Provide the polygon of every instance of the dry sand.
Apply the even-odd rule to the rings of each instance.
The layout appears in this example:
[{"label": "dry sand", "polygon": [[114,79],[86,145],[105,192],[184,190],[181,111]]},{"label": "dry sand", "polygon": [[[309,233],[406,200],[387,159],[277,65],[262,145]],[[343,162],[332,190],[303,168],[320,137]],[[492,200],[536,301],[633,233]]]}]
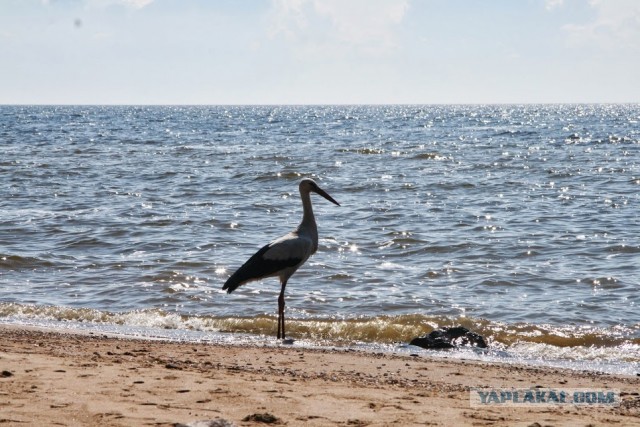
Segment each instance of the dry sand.
[{"label": "dry sand", "polygon": [[[300,349],[289,346],[273,347],[241,347],[205,344],[173,343],[112,338],[87,334],[68,334],[10,326],[0,326],[0,426],[113,426],[172,425],[200,420],[224,419],[237,426],[278,424],[283,425],[403,426],[407,425],[478,426],[640,426],[640,378],[511,365],[349,351]],[[556,407],[470,407],[469,387],[531,387],[535,386],[565,388],[591,387],[621,390],[622,403],[615,407],[579,407],[572,405]]]}]

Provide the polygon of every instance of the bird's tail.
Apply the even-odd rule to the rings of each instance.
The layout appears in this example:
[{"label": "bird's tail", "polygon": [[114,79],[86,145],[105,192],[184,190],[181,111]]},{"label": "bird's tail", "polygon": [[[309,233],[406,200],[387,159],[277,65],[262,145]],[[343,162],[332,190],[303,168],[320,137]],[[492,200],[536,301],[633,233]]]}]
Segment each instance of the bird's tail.
[{"label": "bird's tail", "polygon": [[227,291],[227,293],[231,293],[232,292],[240,286],[243,282],[238,276],[237,272],[231,276],[224,284],[222,289]]},{"label": "bird's tail", "polygon": [[231,293],[240,286],[252,280],[256,280],[261,276],[253,274],[253,265],[251,264],[255,262],[255,256],[248,261],[240,268],[230,276],[223,286],[222,290],[227,290],[227,293]]},{"label": "bird's tail", "polygon": [[257,280],[261,278],[266,277],[278,271],[280,267],[279,263],[265,262],[263,255],[269,248],[269,245],[266,245],[257,252],[236,271],[231,276],[224,284],[222,289],[230,293],[242,285],[253,280]]}]

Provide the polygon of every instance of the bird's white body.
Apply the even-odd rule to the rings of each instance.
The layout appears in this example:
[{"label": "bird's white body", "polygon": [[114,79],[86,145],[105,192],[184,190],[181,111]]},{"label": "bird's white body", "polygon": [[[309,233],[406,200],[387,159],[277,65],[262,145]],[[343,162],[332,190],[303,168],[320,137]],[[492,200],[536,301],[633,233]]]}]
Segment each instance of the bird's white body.
[{"label": "bird's white body", "polygon": [[284,338],[284,291],[287,281],[310,256],[318,250],[318,233],[310,197],[310,192],[315,192],[335,204],[340,205],[311,179],[303,179],[299,186],[303,209],[303,218],[299,226],[293,231],[273,241],[262,248],[255,254],[228,279],[223,288],[230,293],[240,286],[248,282],[269,277],[279,277],[282,287],[279,300],[278,338]]}]

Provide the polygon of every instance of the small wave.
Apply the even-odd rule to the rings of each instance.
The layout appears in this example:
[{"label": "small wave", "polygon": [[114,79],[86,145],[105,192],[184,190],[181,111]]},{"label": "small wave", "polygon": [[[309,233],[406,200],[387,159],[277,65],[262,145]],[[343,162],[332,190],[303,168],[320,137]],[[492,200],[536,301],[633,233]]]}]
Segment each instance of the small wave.
[{"label": "small wave", "polygon": [[44,260],[36,257],[25,257],[14,255],[8,255],[0,254],[0,270],[15,270],[32,269],[50,267],[54,266],[55,264],[49,261]]},{"label": "small wave", "polygon": [[617,289],[626,287],[618,279],[614,277],[609,276],[607,277],[589,277],[579,280],[579,283],[585,283],[590,285],[594,287],[597,287],[605,289]]},{"label": "small wave", "polygon": [[519,137],[534,136],[539,134],[537,133],[539,132],[528,130],[509,129],[511,130],[497,130],[495,134],[495,136],[510,136]]},{"label": "small wave", "polygon": [[6,318],[10,319],[31,320],[47,320],[66,321],[89,322],[109,322],[110,318],[109,313],[104,312],[92,309],[74,308],[54,306],[27,305],[12,303],[0,303],[0,319]]},{"label": "small wave", "polygon": [[638,140],[628,136],[608,135],[607,137],[599,139],[600,140],[594,141],[598,143],[621,144],[634,144],[638,142]]},{"label": "small wave", "polygon": [[481,287],[515,287],[516,285],[515,283],[510,281],[505,280],[485,279],[487,280],[483,280],[480,284]]},{"label": "small wave", "polygon": [[198,285],[204,283],[204,281],[196,276],[187,274],[174,270],[166,271],[159,271],[153,274],[142,276],[142,281],[146,283],[154,283],[178,285],[184,286],[173,289],[173,291],[179,289],[183,289],[198,287]]},{"label": "small wave", "polygon": [[419,160],[440,160],[446,158],[442,156],[441,156],[437,153],[420,153],[413,156],[414,159]]},{"label": "small wave", "polygon": [[[430,316],[421,314],[349,318],[287,318],[287,331],[292,337],[337,342],[390,343],[407,342],[414,338],[444,327],[463,326],[486,337],[493,346],[506,348],[528,344],[540,344],[561,348],[603,348],[627,345],[640,346],[640,325],[611,327],[539,325],[527,323],[509,324],[465,317]],[[27,305],[12,303],[0,303],[0,319],[14,319],[27,320],[31,319],[104,323],[119,325],[153,327],[161,329],[175,329],[272,335],[276,328],[277,320],[275,316],[263,315],[248,317],[232,317],[198,316],[167,312],[159,309],[134,310],[127,312],[111,312],[94,309],[53,306]]]},{"label": "small wave", "polygon": [[265,174],[256,177],[253,181],[262,182],[267,182],[274,181],[282,179],[289,180],[298,180],[304,177],[302,173],[295,171],[283,171],[285,172],[280,172]]},{"label": "small wave", "polygon": [[623,254],[633,254],[640,253],[640,246],[631,246],[623,244],[619,244],[621,245],[615,245],[607,247],[606,250],[608,252]]},{"label": "small wave", "polygon": [[85,237],[81,237],[69,239],[63,242],[61,246],[68,249],[86,249],[102,247],[110,245],[106,242],[105,242],[98,238],[94,237]]},{"label": "small wave", "polygon": [[377,155],[384,154],[385,150],[377,148],[367,147],[364,147],[360,148],[343,148],[338,150],[338,152],[345,153],[352,153],[366,155]]},{"label": "small wave", "polygon": [[327,277],[328,280],[337,281],[346,281],[354,279],[354,276],[351,275],[347,273],[336,273]]},{"label": "small wave", "polygon": [[394,237],[387,241],[381,244],[381,246],[389,246],[394,245],[405,246],[420,245],[424,245],[428,244],[424,240],[407,235],[403,236]]}]

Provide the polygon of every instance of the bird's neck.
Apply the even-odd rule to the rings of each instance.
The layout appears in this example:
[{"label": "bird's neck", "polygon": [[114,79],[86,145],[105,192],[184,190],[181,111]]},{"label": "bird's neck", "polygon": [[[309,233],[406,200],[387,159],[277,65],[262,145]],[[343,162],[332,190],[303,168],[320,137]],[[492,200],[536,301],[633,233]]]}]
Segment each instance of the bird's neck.
[{"label": "bird's neck", "polygon": [[302,193],[301,196],[303,208],[303,218],[299,228],[303,228],[313,233],[317,233],[317,228],[313,211],[310,195],[309,193]]}]

